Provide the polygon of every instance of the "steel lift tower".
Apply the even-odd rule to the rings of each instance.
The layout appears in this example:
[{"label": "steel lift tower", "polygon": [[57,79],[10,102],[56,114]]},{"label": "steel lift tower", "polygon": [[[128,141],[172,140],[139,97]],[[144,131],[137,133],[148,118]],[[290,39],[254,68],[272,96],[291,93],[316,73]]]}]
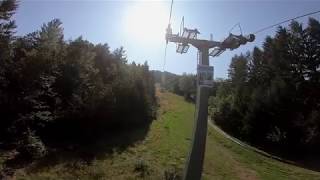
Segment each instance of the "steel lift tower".
[{"label": "steel lift tower", "polygon": [[183,32],[172,34],[171,26],[169,23],[166,33],[166,42],[172,42],[177,44],[176,53],[186,53],[191,45],[198,49],[199,56],[197,68],[197,88],[196,111],[196,118],[194,126],[192,142],[190,151],[186,166],[184,172],[184,180],[200,180],[201,178],[203,164],[204,158],[206,141],[207,131],[208,103],[209,91],[213,84],[213,66],[209,66],[209,56],[215,57],[218,56],[226,50],[228,49],[232,50],[237,48],[241,45],[254,41],[255,37],[253,34],[246,36],[229,34],[229,35],[225,40],[221,42],[210,40],[196,39],[199,32],[197,29],[188,29],[183,27]]}]

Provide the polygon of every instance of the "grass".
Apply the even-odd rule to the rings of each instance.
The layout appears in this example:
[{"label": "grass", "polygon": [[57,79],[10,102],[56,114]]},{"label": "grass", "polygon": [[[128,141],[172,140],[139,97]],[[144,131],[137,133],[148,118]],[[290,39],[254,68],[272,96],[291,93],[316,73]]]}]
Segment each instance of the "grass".
[{"label": "grass", "polygon": [[145,139],[137,142],[123,151],[114,148],[113,154],[107,153],[105,155],[93,160],[89,163],[79,160],[62,161],[49,166],[44,166],[36,169],[34,164],[26,168],[18,170],[16,174],[16,179],[28,179],[32,180],[53,179],[64,179],[68,180],[77,179],[114,179],[118,180],[125,179],[164,179],[165,173],[170,174],[181,174],[184,167],[188,151],[192,131],[194,110],[194,105],[184,101],[182,97],[169,93],[160,93],[158,90],[157,94],[160,101],[160,108],[158,112],[158,118],[154,120]]},{"label": "grass", "polygon": [[256,153],[237,144],[228,139],[223,136],[213,128],[209,127],[207,143],[206,156],[204,168],[204,179],[249,179],[278,180],[295,180],[293,179],[301,180],[305,180],[320,179],[320,173],[302,168],[275,160]]},{"label": "grass", "polygon": [[[57,163],[51,166],[45,166],[39,169],[34,168],[33,165],[23,169],[18,170],[16,174],[16,179],[28,179],[32,180],[43,179],[101,179],[164,179],[165,173],[176,173],[181,174],[185,164],[190,144],[191,134],[193,129],[194,105],[184,101],[182,97],[166,92],[162,93],[158,91],[157,94],[160,101],[160,107],[157,120],[154,120],[145,139],[139,141],[123,150],[114,149],[113,153],[108,153],[104,156],[99,157],[89,162],[81,161],[82,160]],[[228,180],[239,179],[268,179],[320,179],[320,173],[297,167],[267,158],[252,151],[244,148],[234,143],[209,126],[208,133],[203,175],[203,179],[224,179]]]}]

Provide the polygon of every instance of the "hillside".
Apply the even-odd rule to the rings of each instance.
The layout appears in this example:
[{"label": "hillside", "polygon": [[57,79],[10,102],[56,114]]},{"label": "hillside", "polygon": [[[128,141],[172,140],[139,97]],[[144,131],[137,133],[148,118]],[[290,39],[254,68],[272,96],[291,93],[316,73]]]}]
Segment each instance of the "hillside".
[{"label": "hillside", "polygon": [[[76,160],[63,161],[49,164],[41,164],[41,167],[36,163],[18,171],[16,175],[17,179],[119,179],[162,179],[166,176],[176,177],[180,176],[184,167],[186,158],[188,151],[192,130],[194,111],[194,105],[183,100],[184,98],[167,92],[160,93],[158,90],[157,95],[160,101],[160,108],[158,114],[158,118],[152,124],[146,138],[126,149],[114,149],[112,154],[108,153],[95,157],[92,161]],[[286,164],[263,156],[232,142],[209,125],[203,177],[206,179],[307,179],[319,179],[320,173]],[[138,129],[135,134],[142,133]]]}]

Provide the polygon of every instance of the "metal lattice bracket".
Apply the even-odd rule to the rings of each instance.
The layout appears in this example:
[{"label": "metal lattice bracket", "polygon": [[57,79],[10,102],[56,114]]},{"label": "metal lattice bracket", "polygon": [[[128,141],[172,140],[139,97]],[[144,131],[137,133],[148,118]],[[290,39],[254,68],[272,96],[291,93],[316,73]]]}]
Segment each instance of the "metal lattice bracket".
[{"label": "metal lattice bracket", "polygon": [[[184,28],[183,31],[182,35],[179,37],[181,37],[188,40],[192,39],[196,39],[197,38],[197,34],[199,34],[199,31],[196,29],[190,29]],[[187,53],[190,46],[186,43],[177,43],[176,52],[181,54],[186,53]]]},{"label": "metal lattice bracket", "polygon": [[177,45],[176,52],[181,54],[186,53],[187,53],[188,49],[189,49],[189,45],[188,44],[178,43]]},{"label": "metal lattice bracket", "polygon": [[221,47],[216,47],[212,48],[212,50],[209,54],[209,56],[216,57],[222,54],[225,50],[220,48]]},{"label": "metal lattice bracket", "polygon": [[197,34],[201,34],[200,33],[197,29],[190,29],[184,28],[183,30],[182,37],[184,38],[191,39],[195,39],[197,38]]}]

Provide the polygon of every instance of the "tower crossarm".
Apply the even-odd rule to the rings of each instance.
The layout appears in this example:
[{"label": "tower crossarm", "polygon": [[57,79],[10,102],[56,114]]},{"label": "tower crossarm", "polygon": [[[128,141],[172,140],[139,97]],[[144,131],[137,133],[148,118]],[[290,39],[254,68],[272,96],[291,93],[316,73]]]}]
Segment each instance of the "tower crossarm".
[{"label": "tower crossarm", "polygon": [[185,38],[178,35],[172,34],[167,34],[166,37],[166,39],[170,42],[186,44],[190,44],[198,49],[202,49],[204,48],[209,49],[215,47],[217,47],[221,45],[221,42],[198,39],[195,39]]}]

